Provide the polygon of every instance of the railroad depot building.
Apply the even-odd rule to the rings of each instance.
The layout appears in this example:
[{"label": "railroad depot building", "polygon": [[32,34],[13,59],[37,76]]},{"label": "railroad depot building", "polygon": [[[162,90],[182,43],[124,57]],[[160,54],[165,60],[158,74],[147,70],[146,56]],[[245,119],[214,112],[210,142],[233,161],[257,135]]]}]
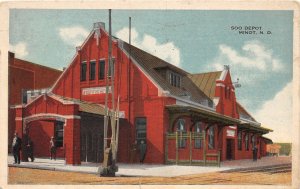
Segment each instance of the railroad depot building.
[{"label": "railroad depot building", "polygon": [[[117,38],[113,38],[112,45],[112,54],[114,62],[113,70],[108,68],[108,47],[109,35],[105,30],[104,23],[94,23],[94,28],[83,44],[76,48],[76,53],[71,63],[63,72],[52,87],[33,99],[28,92],[28,103],[15,107],[16,113],[15,121],[17,130],[25,140],[29,136],[34,143],[36,156],[49,156],[49,142],[51,136],[55,136],[58,149],[58,156],[66,159],[67,164],[79,165],[82,161],[97,162],[103,162],[103,127],[106,81],[110,87],[114,78],[115,97],[109,97],[109,108],[113,99],[116,103],[119,95],[120,99],[120,128],[118,148],[118,162],[134,163],[139,161],[138,151],[141,140],[146,143],[147,149],[144,162],[160,164],[169,163],[188,163],[195,164],[212,163],[229,159],[239,159],[252,158],[252,148],[257,145],[259,158],[266,155],[266,144],[269,140],[262,136],[272,130],[264,128],[236,101],[235,90],[228,67],[219,72],[191,74]],[[111,77],[113,71],[115,76]]]}]

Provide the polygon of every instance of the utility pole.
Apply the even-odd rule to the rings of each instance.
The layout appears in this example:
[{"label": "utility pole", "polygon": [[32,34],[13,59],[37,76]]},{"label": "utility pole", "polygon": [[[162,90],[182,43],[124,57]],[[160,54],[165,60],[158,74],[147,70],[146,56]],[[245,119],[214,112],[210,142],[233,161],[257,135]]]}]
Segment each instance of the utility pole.
[{"label": "utility pole", "polygon": [[[115,72],[114,65],[114,61],[112,58],[112,46],[111,23],[111,9],[109,9],[109,41],[108,58],[109,70],[111,74],[110,73],[110,77],[107,71],[106,78],[106,85],[105,104],[104,127],[104,156],[102,166],[99,171],[100,172],[100,176],[115,176],[115,174],[118,170],[118,168],[116,164],[117,154],[118,143],[119,127],[119,94],[118,96],[117,109],[115,109],[115,105],[114,80],[114,75],[115,77],[114,70]],[[109,78],[111,80],[110,87],[112,106],[111,110],[109,112],[108,103],[108,97],[109,89],[108,82]],[[110,146],[111,147],[107,148],[107,140],[109,139],[107,135],[108,129],[108,121],[110,118],[111,131]]]}]

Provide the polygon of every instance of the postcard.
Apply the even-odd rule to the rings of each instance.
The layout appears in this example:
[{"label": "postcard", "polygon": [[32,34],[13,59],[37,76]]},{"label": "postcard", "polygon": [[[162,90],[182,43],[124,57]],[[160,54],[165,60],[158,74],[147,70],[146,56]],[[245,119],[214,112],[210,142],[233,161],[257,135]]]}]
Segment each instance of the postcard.
[{"label": "postcard", "polygon": [[165,187],[202,188],[296,188],[300,187],[299,174],[299,3],[290,1],[283,2],[271,1],[228,1],[223,3],[194,1],[163,2],[155,1],[144,2],[136,1],[115,2],[111,1],[35,2],[12,2],[2,2],[0,7],[3,20],[1,27],[1,82],[2,94],[1,127],[2,133],[1,144],[1,188],[46,187],[67,187],[154,188],[161,184]]}]

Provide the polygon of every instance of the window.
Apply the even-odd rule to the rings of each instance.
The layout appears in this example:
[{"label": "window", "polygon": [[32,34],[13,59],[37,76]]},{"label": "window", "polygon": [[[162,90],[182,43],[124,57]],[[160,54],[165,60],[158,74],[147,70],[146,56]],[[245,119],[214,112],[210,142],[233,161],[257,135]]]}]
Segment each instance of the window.
[{"label": "window", "polygon": [[61,147],[63,146],[64,130],[64,122],[58,121],[56,121],[55,126],[55,143],[56,147]]},{"label": "window", "polygon": [[226,99],[230,99],[230,88],[228,85],[225,89],[225,97]]},{"label": "window", "polygon": [[245,139],[245,147],[248,152],[249,149],[249,134],[246,134]]},{"label": "window", "polygon": [[94,61],[90,61],[90,75],[89,79],[91,80],[95,80],[95,76],[96,66],[96,62]]},{"label": "window", "polygon": [[252,136],[252,148],[254,148],[256,143],[256,137],[254,136]]},{"label": "window", "polygon": [[173,73],[175,72],[170,72],[169,79],[170,84],[175,87],[180,87],[181,85],[181,79],[180,75]]},{"label": "window", "polygon": [[238,150],[242,150],[242,133],[240,130],[238,133]]},{"label": "window", "polygon": [[214,127],[212,126],[209,127],[208,136],[209,134],[208,139],[208,143],[209,149],[214,149],[215,145],[215,140],[214,142],[215,138]]},{"label": "window", "polygon": [[27,91],[23,89],[22,90],[22,102],[23,104],[27,104],[27,99],[28,99],[27,95]]},{"label": "window", "polygon": [[187,139],[183,138],[183,136],[186,132],[185,124],[185,120],[183,119],[178,119],[177,124],[177,132],[179,132],[178,147],[181,148],[185,148],[186,144],[186,140]]},{"label": "window", "polygon": [[[203,132],[203,130],[201,126],[201,122],[197,122],[195,126],[195,132],[196,136],[200,136]],[[196,138],[195,141],[195,148],[202,148],[203,144],[202,139]]]},{"label": "window", "polygon": [[99,68],[98,73],[99,75],[98,76],[99,80],[103,80],[105,77],[105,60],[100,60],[99,63],[98,70]]},{"label": "window", "polygon": [[81,78],[80,76],[80,81],[86,81],[86,76],[87,66],[86,62],[82,62],[81,65],[81,73],[80,71],[81,76],[80,74]]},{"label": "window", "polygon": [[142,140],[143,141],[144,141],[145,144],[146,142],[146,127],[147,123],[146,118],[142,117],[138,117],[140,118],[136,118],[135,123],[136,132],[136,136],[137,144],[140,144]]}]

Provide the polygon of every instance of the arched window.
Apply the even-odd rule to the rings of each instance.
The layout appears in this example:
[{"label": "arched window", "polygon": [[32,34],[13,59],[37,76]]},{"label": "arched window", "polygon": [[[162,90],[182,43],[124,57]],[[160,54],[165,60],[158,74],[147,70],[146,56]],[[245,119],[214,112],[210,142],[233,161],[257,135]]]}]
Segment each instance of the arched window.
[{"label": "arched window", "polygon": [[178,147],[181,148],[185,148],[186,144],[186,140],[187,139],[183,138],[183,136],[186,132],[185,121],[184,119],[178,119],[177,124],[177,131],[179,135],[178,143]]},{"label": "arched window", "polygon": [[214,149],[215,145],[215,139],[214,126],[210,126],[208,132],[208,145],[209,149]]},{"label": "arched window", "polygon": [[238,133],[238,150],[242,150],[242,133],[240,130]]},{"label": "arched window", "polygon": [[250,134],[246,133],[245,140],[245,148],[248,152],[249,148],[249,135]]},{"label": "arched window", "polygon": [[[203,133],[203,129],[201,125],[201,122],[197,122],[195,125],[195,131],[194,131],[196,135],[197,136],[198,136]],[[202,140],[203,142],[203,140],[199,138],[196,138],[195,141],[195,148],[202,148],[203,144]]]},{"label": "arched window", "polygon": [[230,95],[231,91],[229,86],[228,85],[225,89],[225,97],[226,99],[230,99]]},{"label": "arched window", "polygon": [[252,137],[252,147],[253,149],[256,145],[256,138],[254,134]]}]

